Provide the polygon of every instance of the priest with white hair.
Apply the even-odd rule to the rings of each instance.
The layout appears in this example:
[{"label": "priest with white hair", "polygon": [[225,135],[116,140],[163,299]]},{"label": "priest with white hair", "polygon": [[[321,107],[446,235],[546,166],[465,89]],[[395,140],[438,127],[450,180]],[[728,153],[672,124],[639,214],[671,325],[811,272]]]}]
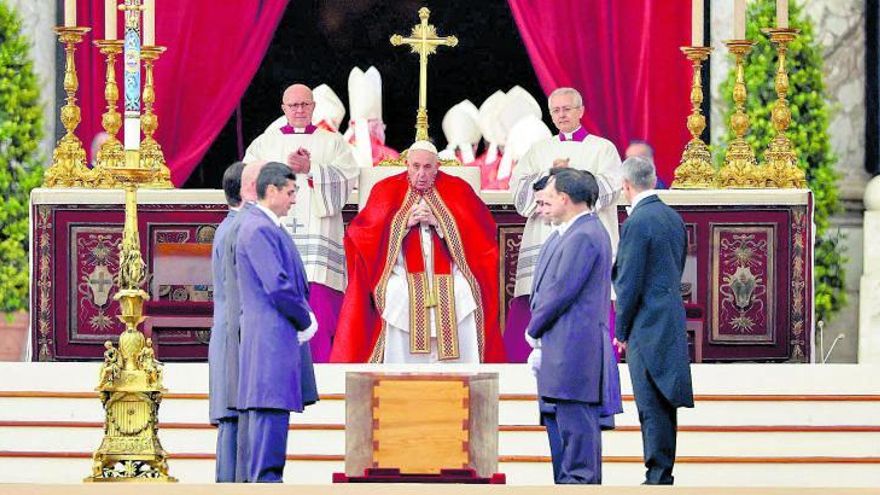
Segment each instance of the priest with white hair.
[{"label": "priest with white hair", "polygon": [[416,141],[406,153],[406,171],[377,182],[365,206],[349,225],[344,235],[349,279],[331,358],[331,362],[455,363],[506,362],[499,327],[499,252],[496,237],[496,225],[487,207],[467,182],[438,170],[437,150],[429,141]]},{"label": "priest with white hair", "polygon": [[344,250],[342,245],[343,229],[342,210],[356,183],[359,171],[348,145],[340,134],[317,127],[312,122],[316,102],[312,91],[305,85],[295,84],[284,90],[281,108],[286,118],[283,125],[269,129],[253,141],[247,149],[243,162],[274,161],[288,164],[294,172],[300,185],[296,204],[282,221],[292,238],[302,258],[309,284],[309,303],[317,318],[318,334],[310,341],[314,362],[327,362],[346,283]]},{"label": "priest with white hair", "polygon": [[[595,177],[599,187],[599,195],[594,208],[611,238],[612,251],[616,252],[619,237],[617,211],[617,203],[622,187],[622,169],[620,157],[616,148],[609,140],[590,134],[581,125],[584,108],[582,97],[576,89],[563,87],[555,90],[549,95],[548,106],[553,122],[560,133],[534,144],[513,169],[510,184],[515,207],[518,213],[527,218],[519,253],[514,294],[507,316],[505,335],[522,336],[530,316],[529,301],[533,275],[541,248],[554,229],[540,219],[536,206],[534,184],[549,175],[551,169],[559,167],[574,168],[591,172]],[[531,351],[525,340],[518,338],[506,339],[508,355],[512,362],[524,362]]]}]

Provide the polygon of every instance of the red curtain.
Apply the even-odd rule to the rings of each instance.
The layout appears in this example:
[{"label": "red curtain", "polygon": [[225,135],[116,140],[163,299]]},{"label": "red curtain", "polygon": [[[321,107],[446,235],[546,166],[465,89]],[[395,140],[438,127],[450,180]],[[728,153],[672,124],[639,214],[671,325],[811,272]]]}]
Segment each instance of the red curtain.
[{"label": "red curtain", "polygon": [[658,175],[669,185],[685,144],[690,137],[685,125],[690,109],[689,94],[692,69],[678,48],[690,44],[690,10],[681,1],[659,0],[508,0],[516,22],[542,87],[547,94],[559,86],[572,86],[584,95],[586,110],[583,123],[589,131],[612,140],[622,152],[630,139],[645,139],[654,146]]},{"label": "red curtain", "polygon": [[[154,108],[160,122],[156,137],[162,146],[176,186],[181,186],[199,162],[238,104],[260,64],[289,0],[156,0],[156,44],[168,47],[154,67],[157,100]],[[104,58],[92,44],[92,40],[103,38],[104,28],[103,0],[79,0],[78,5],[78,24],[93,27],[77,51],[77,64],[83,120],[77,131],[88,152],[92,139],[101,129],[101,116],[106,106],[104,98]],[[123,36],[122,16],[120,12],[118,27],[119,38]],[[121,59],[117,64],[117,81],[121,81]],[[119,101],[119,112],[124,104]]]}]

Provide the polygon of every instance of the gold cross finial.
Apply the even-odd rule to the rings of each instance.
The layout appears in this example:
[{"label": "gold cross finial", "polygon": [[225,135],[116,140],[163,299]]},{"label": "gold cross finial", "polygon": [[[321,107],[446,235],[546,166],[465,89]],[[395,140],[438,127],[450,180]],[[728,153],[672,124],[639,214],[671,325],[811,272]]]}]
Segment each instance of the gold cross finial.
[{"label": "gold cross finial", "polygon": [[393,46],[410,45],[412,52],[420,55],[419,104],[416,127],[416,140],[428,140],[427,101],[427,72],[428,56],[435,53],[438,46],[446,46],[455,47],[458,42],[456,36],[441,37],[437,35],[436,29],[433,25],[428,23],[430,12],[428,8],[422,7],[419,11],[420,23],[413,27],[409,38],[396,34],[391,36],[390,41]]}]

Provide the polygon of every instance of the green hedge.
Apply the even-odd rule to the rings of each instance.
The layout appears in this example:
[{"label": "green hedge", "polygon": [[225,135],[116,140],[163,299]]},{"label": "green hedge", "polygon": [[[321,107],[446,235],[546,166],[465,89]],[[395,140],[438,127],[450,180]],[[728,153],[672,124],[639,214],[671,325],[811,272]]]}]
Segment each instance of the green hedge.
[{"label": "green hedge", "polygon": [[[790,81],[789,100],[792,112],[792,123],[787,132],[798,152],[799,166],[805,170],[809,185],[814,194],[816,234],[815,257],[815,306],[817,319],[826,321],[846,303],[846,295],[844,288],[845,274],[842,268],[846,260],[839,233],[829,231],[829,217],[840,209],[836,182],[838,175],[834,168],[837,160],[831,149],[828,129],[829,111],[823,78],[823,63],[822,50],[814,36],[813,24],[803,11],[801,2],[791,1],[790,6],[790,27],[801,30],[797,39],[789,45],[786,65]],[[769,143],[775,134],[770,118],[772,107],[777,97],[774,87],[777,57],[775,48],[761,29],[775,25],[775,0],[753,0],[748,5],[747,38],[757,42],[746,60],[745,75],[748,92],[746,109],[751,125],[747,140],[754,146],[760,163]],[[735,73],[732,66],[728,77],[721,87],[722,92],[731,102]],[[730,131],[723,139],[725,143],[734,138]],[[732,104],[725,116],[725,122],[729,122]]]},{"label": "green hedge", "polygon": [[39,98],[38,83],[30,56],[30,43],[21,32],[21,20],[15,11],[5,1],[0,0],[0,190],[3,196],[0,202],[0,312],[10,312],[28,308],[28,197],[31,189],[39,185],[42,179],[42,161],[38,148],[42,135],[43,116]]}]

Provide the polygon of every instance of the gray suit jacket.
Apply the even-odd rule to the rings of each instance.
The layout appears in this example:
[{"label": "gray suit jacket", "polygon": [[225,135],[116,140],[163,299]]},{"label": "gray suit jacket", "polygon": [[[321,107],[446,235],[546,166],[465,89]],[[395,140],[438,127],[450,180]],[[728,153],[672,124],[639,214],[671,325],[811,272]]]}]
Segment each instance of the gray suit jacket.
[{"label": "gray suit jacket", "polygon": [[591,213],[578,219],[561,237],[554,233],[542,247],[534,277],[531,304],[532,317],[527,330],[529,335],[542,340],[542,363],[537,375],[538,393],[543,399],[601,403],[603,399],[603,387],[606,380],[605,353],[611,349],[606,345],[610,299],[611,246],[608,234],[595,214]]}]

